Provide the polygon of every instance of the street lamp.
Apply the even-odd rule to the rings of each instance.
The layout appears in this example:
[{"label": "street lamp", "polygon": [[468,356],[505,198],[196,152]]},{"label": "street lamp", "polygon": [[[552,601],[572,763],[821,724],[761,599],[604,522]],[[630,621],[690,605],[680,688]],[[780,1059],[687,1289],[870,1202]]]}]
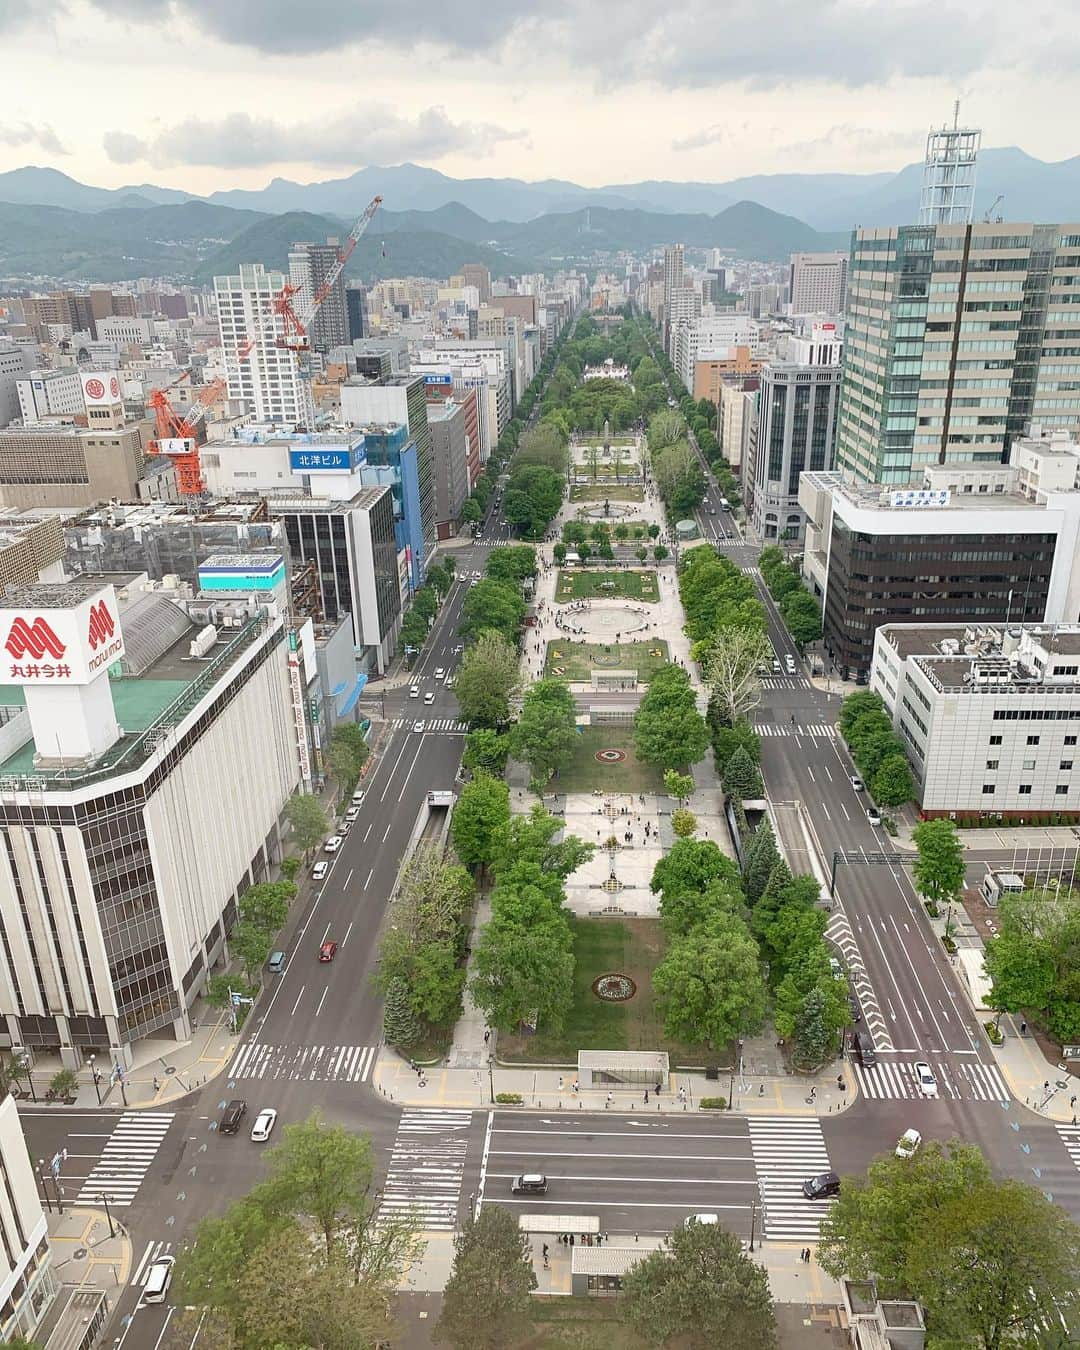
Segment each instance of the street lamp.
[{"label": "street lamp", "polygon": [[108,1203],[108,1198],[106,1194],[101,1194],[100,1199],[104,1206],[107,1220],[109,1225],[110,1238],[115,1238],[115,1229]]},{"label": "street lamp", "polygon": [[44,1159],[39,1159],[38,1163],[39,1173],[39,1178],[41,1182],[43,1195],[47,1207],[51,1213],[53,1208],[45,1177],[45,1163]]},{"label": "street lamp", "polygon": [[37,1100],[32,1078],[28,1053],[24,1051],[17,1056],[16,1061],[18,1072],[25,1074],[26,1079],[29,1087],[32,1099],[36,1102]]},{"label": "street lamp", "polygon": [[102,1101],[100,1087],[99,1085],[101,1076],[100,1071],[97,1070],[95,1062],[95,1055],[91,1054],[88,1058],[88,1062],[91,1068],[93,1082],[95,1089],[99,1106],[100,1106]]},{"label": "street lamp", "polygon": [[488,1058],[489,1084],[490,1102],[494,1103],[495,1097],[493,1083],[493,1069],[494,1055],[489,1053]]},{"label": "street lamp", "polygon": [[753,1252],[755,1248],[756,1214],[757,1200],[751,1199],[751,1226],[749,1246],[749,1251]]}]

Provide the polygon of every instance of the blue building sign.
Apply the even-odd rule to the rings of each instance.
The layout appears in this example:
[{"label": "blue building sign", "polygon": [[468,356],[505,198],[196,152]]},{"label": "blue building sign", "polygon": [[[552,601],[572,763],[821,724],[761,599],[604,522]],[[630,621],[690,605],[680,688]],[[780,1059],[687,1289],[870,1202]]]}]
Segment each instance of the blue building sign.
[{"label": "blue building sign", "polygon": [[429,374],[424,374],[424,382],[428,385],[450,387],[453,383],[453,378],[452,374]]},{"label": "blue building sign", "polygon": [[331,473],[352,473],[364,462],[366,457],[363,442],[360,441],[351,446],[345,444],[327,448],[306,447],[289,449],[290,470],[294,473],[301,474],[327,472]]}]

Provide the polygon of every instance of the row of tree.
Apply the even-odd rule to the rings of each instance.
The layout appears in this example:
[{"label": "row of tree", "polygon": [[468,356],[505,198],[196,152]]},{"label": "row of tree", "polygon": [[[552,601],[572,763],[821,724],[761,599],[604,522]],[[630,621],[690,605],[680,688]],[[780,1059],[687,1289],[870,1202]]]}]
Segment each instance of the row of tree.
[{"label": "row of tree", "polygon": [[795,643],[802,649],[809,643],[819,641],[822,635],[821,612],[817,602],[806,587],[797,568],[785,560],[782,550],[775,546],[767,546],[759,555],[759,567],[768,588]]},{"label": "row of tree", "polygon": [[1023,1014],[1062,1044],[1080,1040],[1080,899],[1074,889],[1063,885],[1056,888],[1035,888],[1001,896],[996,918],[998,933],[986,942],[985,969],[992,983],[991,1006],[1000,1011]]},{"label": "row of tree", "polygon": [[704,501],[707,483],[700,462],[689,443],[685,417],[675,409],[663,408],[654,414],[649,422],[646,439],[653,478],[670,517],[678,519],[688,515]]},{"label": "row of tree", "polygon": [[410,658],[414,658],[426,641],[440,607],[452,588],[454,581],[454,559],[449,555],[443,563],[431,566],[427,571],[425,584],[414,591],[411,604],[402,621],[401,640]]},{"label": "row of tree", "polygon": [[677,664],[669,663],[659,668],[654,674],[634,716],[635,753],[638,759],[664,770],[677,770],[698,763],[708,750],[709,736],[705,720],[697,710],[697,699],[687,671]]},{"label": "row of tree", "polygon": [[839,712],[838,727],[875,802],[881,806],[898,807],[913,798],[915,787],[903,743],[896,734],[880,694],[867,690],[859,690],[845,699]]}]

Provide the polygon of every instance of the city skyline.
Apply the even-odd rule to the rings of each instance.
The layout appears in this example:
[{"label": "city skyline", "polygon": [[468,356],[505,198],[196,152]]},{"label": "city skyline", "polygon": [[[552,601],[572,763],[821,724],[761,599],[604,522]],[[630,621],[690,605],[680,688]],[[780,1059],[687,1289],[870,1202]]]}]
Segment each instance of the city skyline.
[{"label": "city skyline", "polygon": [[[892,172],[920,158],[927,128],[948,118],[955,96],[964,98],[964,116],[984,129],[984,146],[1017,145],[1047,161],[1074,153],[1068,110],[1077,97],[1067,81],[1069,34],[1044,51],[1037,22],[1012,34],[1005,5],[990,4],[973,34],[959,9],[926,10],[936,40],[923,42],[922,4],[895,12],[882,4],[829,6],[815,14],[811,33],[783,0],[719,24],[694,0],[685,0],[662,17],[635,4],[593,15],[571,1],[535,14],[517,5],[484,15],[444,6],[403,19],[382,8],[329,3],[313,11],[274,5],[218,11],[198,0],[171,4],[130,2],[119,17],[100,3],[77,0],[60,9],[0,10],[10,113],[0,119],[0,171],[40,162],[107,187],[148,180],[202,194],[229,186],[260,187],[276,175],[314,182],[368,165],[418,161],[455,176],[561,177],[589,186],[648,178],[719,180],[755,172]],[[1045,120],[1030,95],[1036,69],[1040,90],[1061,112]],[[121,49],[124,79],[106,81]]]}]

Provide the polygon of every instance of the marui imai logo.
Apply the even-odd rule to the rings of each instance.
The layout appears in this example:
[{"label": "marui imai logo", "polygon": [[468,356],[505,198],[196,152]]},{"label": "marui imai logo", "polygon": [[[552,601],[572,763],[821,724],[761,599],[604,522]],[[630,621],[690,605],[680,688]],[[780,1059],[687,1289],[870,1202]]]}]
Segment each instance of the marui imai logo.
[{"label": "marui imai logo", "polygon": [[115,623],[105,601],[100,601],[90,608],[88,631],[88,639],[92,651],[113,636],[115,629]]},{"label": "marui imai logo", "polygon": [[[28,655],[35,661],[41,660],[47,653],[57,660],[62,657],[66,649],[65,645],[57,636],[52,628],[44,618],[37,616],[29,623],[20,615],[13,620],[5,645],[5,650],[17,661]],[[112,629],[110,617],[110,634]]]},{"label": "marui imai logo", "polygon": [[95,378],[87,380],[85,387],[85,391],[87,396],[94,399],[99,399],[104,395],[105,389],[104,383],[100,380]]}]

